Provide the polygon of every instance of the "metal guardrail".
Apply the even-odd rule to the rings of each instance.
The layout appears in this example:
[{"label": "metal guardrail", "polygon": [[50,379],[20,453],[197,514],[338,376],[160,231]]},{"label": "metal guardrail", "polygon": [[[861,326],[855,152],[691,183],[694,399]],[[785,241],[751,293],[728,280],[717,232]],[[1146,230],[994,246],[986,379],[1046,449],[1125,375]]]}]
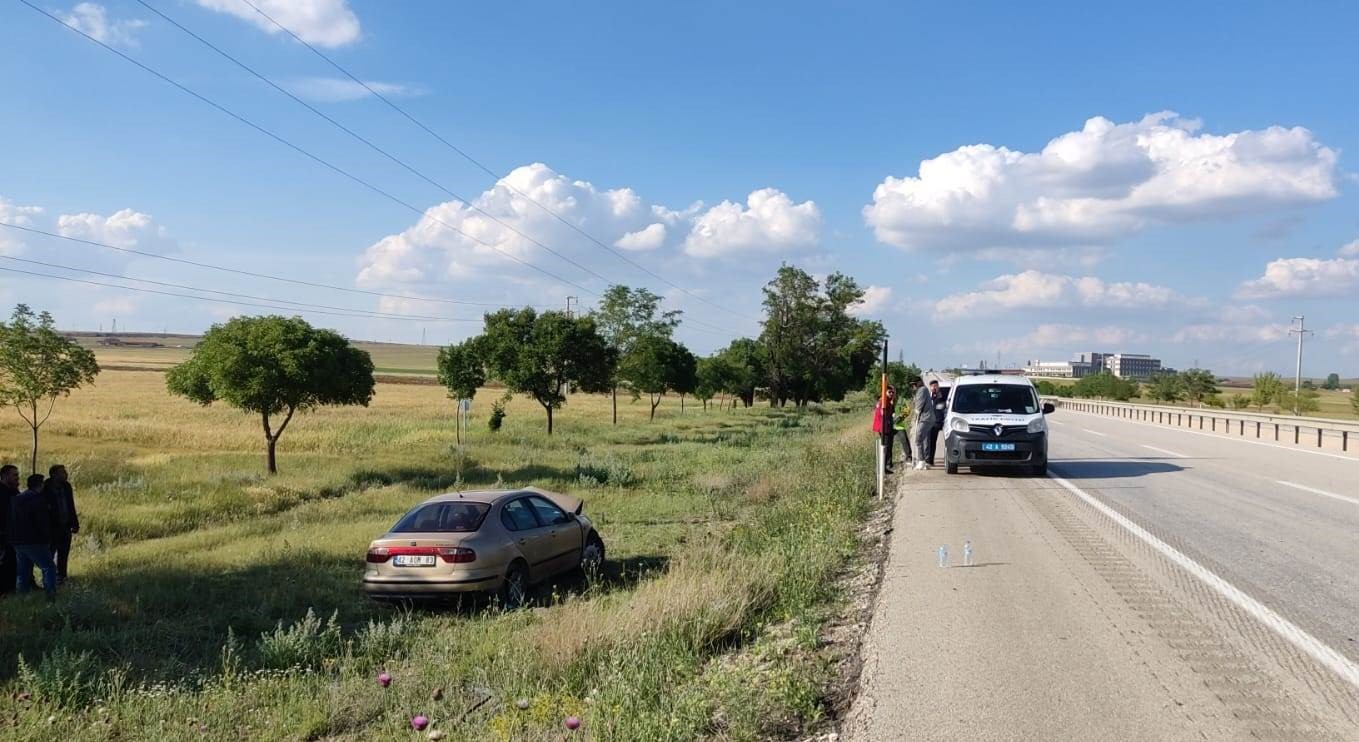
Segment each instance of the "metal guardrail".
[{"label": "metal guardrail", "polygon": [[1294,445],[1325,449],[1328,442],[1343,452],[1350,452],[1352,444],[1359,448],[1359,423],[1322,418],[1285,416],[1220,410],[1211,408],[1190,408],[1087,399],[1043,397],[1061,408],[1174,427],[1208,431],[1248,438],[1286,442],[1290,434]]}]

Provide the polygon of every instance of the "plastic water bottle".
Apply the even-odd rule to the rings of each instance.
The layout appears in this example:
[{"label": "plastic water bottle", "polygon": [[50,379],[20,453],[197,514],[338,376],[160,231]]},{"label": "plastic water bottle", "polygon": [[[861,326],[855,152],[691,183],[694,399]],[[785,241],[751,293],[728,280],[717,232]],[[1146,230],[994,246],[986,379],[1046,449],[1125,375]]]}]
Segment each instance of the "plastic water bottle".
[{"label": "plastic water bottle", "polygon": [[965,566],[972,566],[972,548],[970,540],[965,539],[963,550],[963,560]]},{"label": "plastic water bottle", "polygon": [[948,545],[941,545],[938,550],[938,566],[942,568],[947,568],[949,565]]}]

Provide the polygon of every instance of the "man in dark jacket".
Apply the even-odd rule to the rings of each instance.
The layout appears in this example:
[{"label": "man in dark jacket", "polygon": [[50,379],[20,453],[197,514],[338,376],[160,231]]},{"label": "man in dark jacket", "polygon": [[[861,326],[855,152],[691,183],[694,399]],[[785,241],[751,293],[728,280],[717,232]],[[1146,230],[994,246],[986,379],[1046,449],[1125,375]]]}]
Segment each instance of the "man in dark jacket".
[{"label": "man in dark jacket", "polygon": [[34,588],[32,570],[35,565],[42,574],[43,586],[49,601],[55,600],[57,585],[56,567],[52,557],[52,544],[56,529],[56,517],[51,499],[43,491],[43,474],[31,474],[27,481],[28,488],[13,499],[10,510],[9,529],[9,538],[16,552],[18,576],[16,582],[16,592],[25,593]]},{"label": "man in dark jacket", "polygon": [[69,481],[67,470],[62,464],[50,467],[49,478],[43,488],[51,500],[56,516],[56,531],[53,538],[53,557],[56,565],[58,584],[66,581],[72,535],[79,532],[79,522],[74,500],[73,489]]},{"label": "man in dark jacket", "polygon": [[941,389],[937,380],[930,380],[929,385],[931,398],[934,408],[935,420],[927,440],[925,453],[926,461],[929,466],[935,466],[935,457],[938,441],[944,425],[947,413],[947,393]]},{"label": "man in dark jacket", "polygon": [[15,552],[9,540],[8,529],[12,499],[19,495],[19,470],[15,465],[7,464],[0,468],[0,595],[11,593],[15,590],[17,573]]}]

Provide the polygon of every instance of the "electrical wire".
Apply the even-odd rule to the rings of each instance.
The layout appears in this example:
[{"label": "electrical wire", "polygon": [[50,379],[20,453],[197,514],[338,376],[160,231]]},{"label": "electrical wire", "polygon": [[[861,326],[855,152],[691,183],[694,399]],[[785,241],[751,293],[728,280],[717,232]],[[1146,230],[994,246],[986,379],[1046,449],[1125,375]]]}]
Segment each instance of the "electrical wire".
[{"label": "electrical wire", "polygon": [[[369,93],[416,126],[476,167],[500,182],[501,176],[464,150],[455,145],[357,76],[269,15],[251,0],[240,0],[272,24],[308,49],[329,65],[362,87]],[[688,290],[627,257],[536,199],[507,182],[503,182],[506,187],[527,200],[569,228],[638,270],[700,302],[747,321],[759,322],[752,318],[724,307]]]}]

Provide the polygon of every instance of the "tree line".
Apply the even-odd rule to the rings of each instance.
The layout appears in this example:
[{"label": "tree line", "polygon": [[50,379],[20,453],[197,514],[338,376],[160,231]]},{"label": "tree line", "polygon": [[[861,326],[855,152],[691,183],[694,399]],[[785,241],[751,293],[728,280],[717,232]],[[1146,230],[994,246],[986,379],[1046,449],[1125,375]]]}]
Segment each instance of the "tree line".
[{"label": "tree line", "polygon": [[[1113,376],[1108,371],[1080,378],[1073,385],[1058,384],[1048,380],[1037,380],[1036,386],[1041,394],[1060,397],[1093,398],[1127,401],[1138,397],[1165,404],[1188,403],[1201,407],[1228,408],[1243,410],[1254,408],[1258,413],[1269,407],[1276,412],[1294,412],[1302,414],[1320,411],[1320,394],[1311,381],[1304,381],[1297,391],[1275,372],[1255,373],[1249,392],[1237,392],[1223,398],[1219,379],[1208,369],[1190,369],[1182,372],[1157,374],[1142,383]],[[1331,374],[1322,388],[1340,389],[1338,374]],[[1359,393],[1349,399],[1355,413],[1359,415]]]},{"label": "tree line", "polygon": [[[837,400],[864,386],[886,333],[879,322],[855,318],[850,310],[865,294],[853,279],[836,272],[820,281],[799,268],[783,265],[763,290],[764,318],[757,338],[738,338],[708,357],[698,357],[673,337],[683,314],[661,308],[661,297],[644,288],[610,286],[595,311],[583,315],[523,308],[486,313],[482,334],[440,349],[437,360],[438,378],[454,400],[469,399],[490,380],[498,381],[508,392],[534,399],[544,410],[547,433],[554,431],[554,413],[565,405],[571,392],[611,395],[616,424],[618,393],[648,401],[651,419],[665,396],[696,397],[706,408],[715,398],[721,407],[753,406],[760,397],[775,407]],[[299,317],[241,316],[212,326],[194,347],[189,358],[166,372],[167,391],[206,406],[219,401],[258,417],[264,441],[266,471],[277,473],[277,445],[296,415],[319,406],[368,406],[375,392],[374,365],[369,354],[335,331],[314,327]],[[15,408],[32,430],[32,467],[37,467],[39,430],[52,414],[57,399],[94,380],[100,370],[93,352],[58,332],[51,315],[20,304],[0,327],[0,404]]]}]

